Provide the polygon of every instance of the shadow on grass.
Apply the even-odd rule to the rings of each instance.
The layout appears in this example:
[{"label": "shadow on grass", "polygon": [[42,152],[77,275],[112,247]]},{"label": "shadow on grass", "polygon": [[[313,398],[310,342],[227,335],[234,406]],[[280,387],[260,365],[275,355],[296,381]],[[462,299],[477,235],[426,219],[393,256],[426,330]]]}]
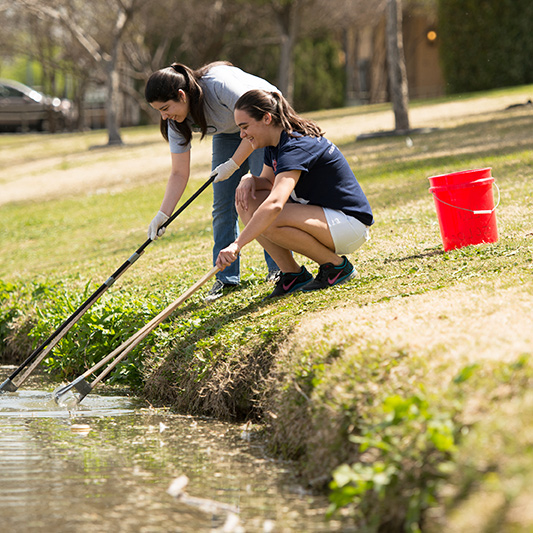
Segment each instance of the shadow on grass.
[{"label": "shadow on grass", "polygon": [[439,247],[439,248],[432,249],[416,254],[404,257],[392,258],[385,258],[382,262],[387,263],[402,262],[417,259],[421,259],[438,256],[444,255],[444,250]]},{"label": "shadow on grass", "polygon": [[[494,116],[484,121],[439,129],[418,137],[413,137],[414,147],[408,147],[402,141],[402,136],[398,136],[368,139],[363,142],[349,142],[338,145],[346,156],[359,156],[369,150],[375,151],[377,145],[381,147],[380,162],[377,166],[374,159],[371,160],[373,176],[386,178],[391,171],[407,174],[426,170],[433,173],[435,169],[444,168],[443,173],[462,161],[470,159],[483,159],[489,161],[493,158],[509,155],[517,152],[517,148],[522,147],[528,149],[533,139],[533,115],[529,112],[522,112],[524,116]],[[355,166],[354,171],[358,177],[365,168],[365,158],[359,168]]]},{"label": "shadow on grass", "polygon": [[122,140],[99,145],[92,145],[88,147],[88,151],[96,151],[121,149],[134,148],[140,148],[160,144],[160,139],[155,139],[151,140],[147,140],[134,142]]},{"label": "shadow on grass", "polygon": [[[228,299],[224,302],[219,300],[213,303],[213,311],[199,327],[195,327],[169,346],[163,360],[146,380],[144,395],[150,402],[159,405],[170,405],[179,412],[201,415],[207,415],[226,420],[237,420],[256,419],[261,411],[258,407],[261,385],[269,373],[279,346],[290,333],[291,328],[283,328],[277,321],[262,328],[231,327],[241,319],[271,306],[274,301],[264,300],[262,296],[242,307],[235,307],[228,312],[216,313],[216,304],[239,306],[239,298]],[[173,321],[205,310],[205,303],[191,302],[173,315]],[[232,331],[239,331],[238,338],[232,338]],[[254,282],[244,282],[243,291]],[[223,335],[216,339],[221,330]]]}]

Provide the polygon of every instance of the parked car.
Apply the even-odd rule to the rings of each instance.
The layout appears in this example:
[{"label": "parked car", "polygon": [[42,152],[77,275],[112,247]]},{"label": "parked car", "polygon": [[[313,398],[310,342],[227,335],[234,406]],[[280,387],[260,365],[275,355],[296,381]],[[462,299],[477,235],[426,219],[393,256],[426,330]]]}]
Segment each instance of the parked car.
[{"label": "parked car", "polygon": [[4,131],[20,131],[25,132],[30,130],[47,131],[53,132],[68,129],[72,123],[73,106],[71,100],[48,96],[23,84],[13,80],[0,79],[0,129]]}]

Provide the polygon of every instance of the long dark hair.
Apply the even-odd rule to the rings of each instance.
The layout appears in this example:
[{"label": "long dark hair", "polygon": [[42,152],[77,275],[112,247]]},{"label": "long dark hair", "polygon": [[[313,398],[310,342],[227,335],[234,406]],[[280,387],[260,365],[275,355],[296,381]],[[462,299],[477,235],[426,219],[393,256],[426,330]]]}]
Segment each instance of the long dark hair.
[{"label": "long dark hair", "polygon": [[[178,91],[183,90],[189,99],[189,111],[194,123],[199,127],[202,134],[201,139],[205,136],[208,128],[204,110],[204,93],[199,81],[207,72],[210,68],[220,65],[232,65],[228,62],[220,61],[204,65],[201,69],[193,70],[181,63],[174,63],[170,66],[154,72],[149,78],[145,87],[145,97],[148,103],[153,102],[179,101]],[[186,120],[181,123],[172,120],[160,118],[160,129],[164,138],[168,142],[168,125],[184,137],[183,145],[189,144],[192,137],[192,131]]]},{"label": "long dark hair", "polygon": [[244,111],[253,118],[258,121],[262,120],[266,113],[270,113],[274,125],[280,126],[292,137],[294,133],[314,137],[319,137],[325,134],[316,123],[299,116],[290,105],[286,99],[278,92],[270,92],[262,90],[250,90],[241,96],[237,101],[235,105],[235,109]]}]

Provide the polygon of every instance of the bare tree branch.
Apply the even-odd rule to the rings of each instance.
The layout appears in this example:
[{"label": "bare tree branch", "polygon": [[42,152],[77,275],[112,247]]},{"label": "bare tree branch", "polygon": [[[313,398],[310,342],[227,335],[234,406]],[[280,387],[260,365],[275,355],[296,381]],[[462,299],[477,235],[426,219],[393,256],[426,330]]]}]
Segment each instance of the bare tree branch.
[{"label": "bare tree branch", "polygon": [[85,31],[64,11],[47,5],[38,0],[15,0],[15,3],[21,4],[29,9],[39,17],[46,17],[56,21],[62,23],[64,27],[70,31],[82,46],[91,56],[96,62],[107,61],[110,59],[109,55],[104,53],[101,49],[99,45],[90,35],[86,35]]}]

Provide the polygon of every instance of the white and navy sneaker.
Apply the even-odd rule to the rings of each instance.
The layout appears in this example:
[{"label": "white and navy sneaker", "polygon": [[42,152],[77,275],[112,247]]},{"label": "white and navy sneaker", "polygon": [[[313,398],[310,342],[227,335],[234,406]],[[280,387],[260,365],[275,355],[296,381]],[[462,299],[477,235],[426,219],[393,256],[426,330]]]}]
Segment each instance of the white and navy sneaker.
[{"label": "white and navy sneaker", "polygon": [[221,297],[232,289],[236,288],[238,286],[237,284],[225,283],[218,279],[214,282],[213,286],[204,298],[204,301],[208,302],[213,301]]}]

